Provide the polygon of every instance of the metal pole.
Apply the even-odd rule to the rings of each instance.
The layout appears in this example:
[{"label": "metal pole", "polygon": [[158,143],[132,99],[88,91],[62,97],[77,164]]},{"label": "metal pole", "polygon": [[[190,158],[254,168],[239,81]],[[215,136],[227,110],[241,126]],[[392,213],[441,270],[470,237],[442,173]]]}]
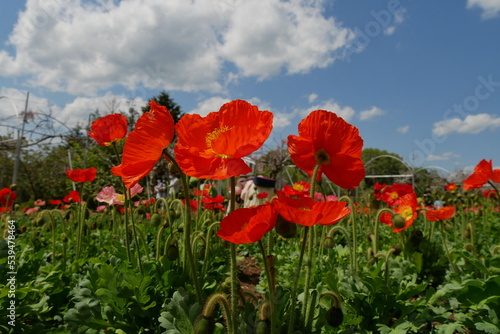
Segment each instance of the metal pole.
[{"label": "metal pole", "polygon": [[29,96],[29,92],[27,92],[24,115],[23,116],[22,124],[20,134],[18,130],[18,139],[16,147],[15,158],[15,162],[12,180],[12,184],[16,184],[19,165],[20,160],[21,148],[22,140],[24,133],[24,128],[25,126],[28,107]]},{"label": "metal pole", "polygon": [[[72,164],[71,152],[72,151],[68,150],[68,154],[69,166],[70,169],[73,169]],[[72,187],[74,191],[76,191],[76,187],[75,182],[72,181]]]}]

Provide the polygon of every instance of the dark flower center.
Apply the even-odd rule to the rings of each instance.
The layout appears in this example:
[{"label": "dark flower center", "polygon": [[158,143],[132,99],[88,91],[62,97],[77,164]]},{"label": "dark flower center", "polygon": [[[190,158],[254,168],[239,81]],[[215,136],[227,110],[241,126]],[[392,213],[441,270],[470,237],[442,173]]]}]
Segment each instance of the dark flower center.
[{"label": "dark flower center", "polygon": [[329,164],[330,162],[330,157],[328,153],[323,149],[321,149],[314,153],[314,155],[316,160],[319,164]]}]

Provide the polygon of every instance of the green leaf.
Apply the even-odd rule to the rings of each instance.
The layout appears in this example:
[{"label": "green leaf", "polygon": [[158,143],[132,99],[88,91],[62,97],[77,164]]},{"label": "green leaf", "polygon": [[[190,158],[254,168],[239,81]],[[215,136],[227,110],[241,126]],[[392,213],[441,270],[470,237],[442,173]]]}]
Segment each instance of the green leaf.
[{"label": "green leaf", "polygon": [[500,329],[496,326],[490,323],[481,322],[479,323],[475,323],[475,325],[477,329],[489,334],[500,334]]}]

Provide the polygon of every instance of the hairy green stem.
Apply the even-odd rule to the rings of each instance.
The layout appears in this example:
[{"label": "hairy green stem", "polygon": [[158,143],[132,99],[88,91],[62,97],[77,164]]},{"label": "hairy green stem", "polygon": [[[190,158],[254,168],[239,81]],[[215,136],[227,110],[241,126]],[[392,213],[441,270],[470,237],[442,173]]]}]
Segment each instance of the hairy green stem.
[{"label": "hairy green stem", "polygon": [[184,174],[175,160],[170,154],[167,149],[163,149],[163,153],[167,159],[175,166],[177,170],[180,174],[180,178],[183,188],[186,203],[185,207],[184,236],[184,249],[187,256],[187,261],[189,264],[191,275],[190,275],[192,279],[194,284],[198,302],[203,303],[203,295],[197,272],[196,265],[192,251],[191,240],[191,233],[192,221],[191,214],[190,201],[189,186],[187,180],[187,176]]},{"label": "hairy green stem", "polygon": [[268,282],[269,290],[269,296],[271,319],[271,334],[276,333],[277,319],[277,303],[275,299],[276,298],[275,291],[275,283],[271,273],[271,269],[268,264],[264,246],[261,240],[259,240],[258,243],[261,251],[264,267],[266,278]]}]

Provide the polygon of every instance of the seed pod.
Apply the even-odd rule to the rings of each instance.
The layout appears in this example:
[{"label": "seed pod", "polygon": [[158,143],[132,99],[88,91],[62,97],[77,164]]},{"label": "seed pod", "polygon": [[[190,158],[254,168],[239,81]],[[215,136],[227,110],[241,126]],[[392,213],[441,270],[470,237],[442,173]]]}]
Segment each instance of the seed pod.
[{"label": "seed pod", "polygon": [[194,326],[194,334],[210,334],[214,333],[215,327],[215,322],[213,318],[201,315],[200,314],[195,321]]},{"label": "seed pod", "polygon": [[334,306],[328,310],[326,316],[326,320],[329,325],[333,327],[338,327],[342,324],[344,317],[342,309]]}]

